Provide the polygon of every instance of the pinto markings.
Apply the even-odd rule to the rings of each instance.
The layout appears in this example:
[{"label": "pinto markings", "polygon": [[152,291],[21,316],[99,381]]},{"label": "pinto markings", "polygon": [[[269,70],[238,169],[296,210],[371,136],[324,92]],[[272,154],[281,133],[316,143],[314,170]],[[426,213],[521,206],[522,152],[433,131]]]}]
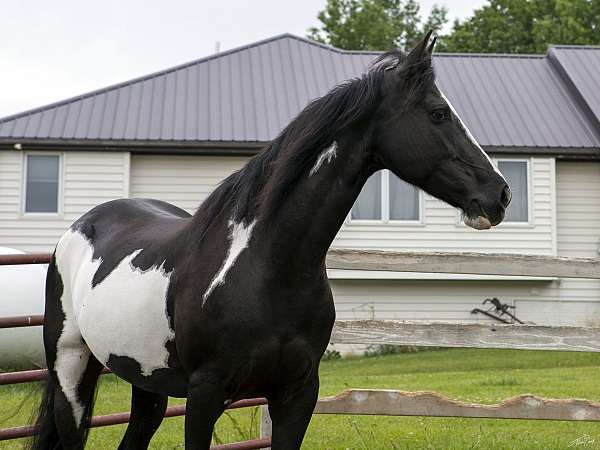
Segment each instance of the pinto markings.
[{"label": "pinto markings", "polygon": [[332,145],[323,151],[318,157],[314,165],[311,169],[309,173],[309,177],[315,174],[326,160],[328,164],[337,156],[337,143],[334,141]]},{"label": "pinto markings", "polygon": [[93,247],[79,231],[69,230],[63,236],[56,248],[56,264],[63,280],[64,288],[61,304],[65,317],[62,332],[57,344],[57,355],[55,369],[62,389],[71,405],[76,422],[80,424],[84,408],[78,398],[77,390],[88,361],[90,352],[106,366],[110,355],[129,357],[139,363],[142,375],[150,376],[154,370],[168,367],[168,354],[165,344],[174,338],[174,332],[170,327],[166,306],[166,296],[170,274],[165,273],[160,266],[143,271],[130,264],[132,260],[142,249],[137,250],[124,258],[105,279],[92,288],[92,280],[102,260],[93,258]]},{"label": "pinto markings", "polygon": [[226,258],[219,270],[212,280],[204,294],[202,305],[203,307],[207,299],[216,287],[224,283],[226,275],[244,249],[248,247],[248,244],[252,234],[252,231],[257,221],[255,220],[245,227],[243,222],[237,223],[230,219],[229,224],[231,231],[229,237],[231,244]]},{"label": "pinto markings", "polygon": [[61,389],[71,406],[73,417],[78,427],[81,423],[85,408],[78,397],[78,388],[87,365],[89,359],[90,351],[83,340],[77,322],[77,311],[72,300],[72,283],[77,272],[68,268],[75,268],[68,262],[83,257],[84,251],[80,248],[73,248],[70,244],[72,232],[68,231],[61,238],[57,245],[55,253],[55,262],[59,273],[63,281],[63,290],[61,298],[61,306],[65,318],[62,325],[62,331],[57,342],[55,363],[54,367]]}]

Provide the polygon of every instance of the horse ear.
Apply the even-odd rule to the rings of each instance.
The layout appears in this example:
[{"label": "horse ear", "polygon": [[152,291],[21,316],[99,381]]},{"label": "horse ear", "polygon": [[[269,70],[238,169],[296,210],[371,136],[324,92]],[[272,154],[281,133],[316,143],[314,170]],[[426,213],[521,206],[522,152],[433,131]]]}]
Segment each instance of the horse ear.
[{"label": "horse ear", "polygon": [[431,40],[427,49],[427,53],[431,56],[433,53],[434,48],[437,40],[439,38],[436,36],[434,36]]},{"label": "horse ear", "polygon": [[429,57],[431,54],[430,50],[433,50],[433,45],[435,42],[435,37],[431,45],[428,46],[429,41],[432,34],[434,30],[429,30],[421,41],[417,43],[413,49],[411,50],[406,59],[406,65],[414,65],[420,63],[425,57]]}]

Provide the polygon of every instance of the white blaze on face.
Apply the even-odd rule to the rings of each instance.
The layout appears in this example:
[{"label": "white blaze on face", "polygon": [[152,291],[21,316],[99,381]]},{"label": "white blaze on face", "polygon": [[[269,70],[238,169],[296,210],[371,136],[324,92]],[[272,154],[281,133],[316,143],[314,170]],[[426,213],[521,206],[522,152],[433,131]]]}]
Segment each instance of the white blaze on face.
[{"label": "white blaze on face", "polygon": [[[463,121],[449,100],[442,91],[438,88],[441,96],[445,101],[467,137],[473,144],[483,155],[488,162],[492,170],[502,178],[506,182],[505,178],[487,154],[479,144]],[[468,217],[465,213],[464,223],[468,226],[478,230],[490,229],[492,226],[491,222],[485,217],[480,216],[478,217]]]},{"label": "white blaze on face", "polygon": [[70,230],[61,238],[56,251],[56,263],[63,282],[62,308],[65,315],[62,333],[57,344],[57,356],[55,367],[61,387],[72,407],[75,420],[80,423],[84,410],[76,392],[88,362],[90,350],[101,363],[106,365],[110,355],[129,357],[139,363],[142,375],[149,376],[154,370],[168,367],[168,352],[165,344],[174,338],[174,332],[170,327],[166,304],[166,298],[170,274],[165,273],[163,269],[154,267],[142,272],[130,263],[141,250],[137,250],[124,258],[103,281],[92,288],[92,280],[102,260],[92,260],[93,246],[78,232]]},{"label": "white blaze on face", "polygon": [[329,164],[337,155],[337,143],[334,141],[332,145],[323,151],[318,157],[314,165],[311,169],[309,173],[309,177],[313,176],[321,167],[325,161]]},{"label": "white blaze on face", "polygon": [[485,151],[482,148],[472,134],[468,128],[464,123],[453,106],[449,100],[442,91],[438,88],[441,96],[447,103],[451,111],[458,121],[460,126],[464,131],[467,137],[474,145],[484,156],[489,163],[493,171],[496,173],[506,182],[506,180],[502,174]]},{"label": "white blaze on face", "polygon": [[226,275],[244,249],[248,247],[248,244],[251,237],[252,231],[257,221],[254,221],[247,226],[244,226],[243,222],[237,224],[232,220],[228,223],[231,230],[229,235],[230,245],[226,258],[221,267],[210,283],[209,286],[204,294],[202,307],[214,289],[219,285],[224,284]]}]

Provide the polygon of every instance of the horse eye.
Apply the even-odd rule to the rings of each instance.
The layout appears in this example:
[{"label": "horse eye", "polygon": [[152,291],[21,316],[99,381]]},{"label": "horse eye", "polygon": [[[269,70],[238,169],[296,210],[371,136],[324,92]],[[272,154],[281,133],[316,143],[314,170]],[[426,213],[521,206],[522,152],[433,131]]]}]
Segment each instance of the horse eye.
[{"label": "horse eye", "polygon": [[436,122],[441,122],[450,118],[449,112],[446,110],[436,110],[431,113],[431,115],[432,119]]}]

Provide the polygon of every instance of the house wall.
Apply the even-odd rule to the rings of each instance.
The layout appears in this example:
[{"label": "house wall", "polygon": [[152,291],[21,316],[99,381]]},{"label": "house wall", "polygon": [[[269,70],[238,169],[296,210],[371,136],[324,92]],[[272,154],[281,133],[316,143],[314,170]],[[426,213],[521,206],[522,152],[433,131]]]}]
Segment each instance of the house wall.
[{"label": "house wall", "polygon": [[[533,223],[525,226],[501,226],[489,232],[473,231],[460,224],[454,209],[426,195],[424,225],[366,225],[344,224],[334,245],[347,247],[410,250],[515,252],[574,256],[597,257],[600,234],[600,163],[555,163],[552,158],[531,158]],[[28,252],[51,250],[57,239],[73,220],[98,203],[124,196],[157,198],[171,202],[192,212],[221,180],[244,164],[248,158],[237,157],[158,156],[105,153],[72,152],[63,154],[63,212],[53,217],[27,217],[21,213],[23,153],[3,151],[0,155],[0,245],[15,247]],[[488,278],[475,280],[458,277],[454,280],[417,280],[406,274],[398,274],[402,279],[370,280],[339,277],[332,282],[339,318],[365,317],[462,321],[485,320],[469,313],[486,298],[495,296],[517,306],[518,317],[538,323],[559,324],[597,324],[600,313],[600,280],[528,280]]]},{"label": "house wall", "polygon": [[482,306],[482,302],[487,298],[497,297],[503,302],[517,307],[515,313],[521,320],[548,323],[557,323],[561,317],[542,317],[536,312],[535,305],[531,301],[539,298],[541,291],[554,283],[550,281],[496,280],[364,280],[333,280],[331,284],[336,302],[337,319],[387,319],[462,322],[490,322],[485,315],[470,313],[475,308],[486,309],[490,306]]},{"label": "house wall", "polygon": [[129,171],[130,153],[124,152],[55,152],[62,155],[61,164],[61,183],[59,196],[60,208],[59,214],[23,214],[24,159],[27,153],[18,151],[0,151],[0,246],[10,247],[29,252],[47,252],[53,249],[58,239],[71,223],[92,207],[109,200],[129,196]]},{"label": "house wall", "polygon": [[[456,210],[439,200],[425,194],[424,223],[419,225],[365,224],[347,223],[343,225],[333,245],[338,247],[388,249],[423,251],[482,251],[555,255],[555,237],[553,225],[554,209],[554,159],[545,157],[530,158],[532,181],[532,223],[527,225],[502,225],[494,230],[483,232],[473,230],[460,223]],[[249,159],[242,157],[215,157],[132,155],[131,194],[135,197],[152,197],[171,202],[192,212],[222,179],[242,166]]]},{"label": "house wall", "polygon": [[[600,258],[600,162],[558,162],[556,170],[557,174],[557,217],[557,233],[558,255],[568,257]],[[534,309],[540,317],[555,317],[559,322],[567,317],[581,325],[600,326],[600,280],[580,280],[566,278],[552,284],[540,293],[540,299],[521,300],[523,306]]]},{"label": "house wall", "polygon": [[248,159],[244,157],[192,156],[167,156],[133,155],[131,162],[131,196],[155,198],[172,203],[193,213],[204,199],[209,195],[219,182],[244,165]]},{"label": "house wall", "polygon": [[[600,303],[592,299],[596,281],[548,280],[531,281],[488,277],[484,280],[468,280],[464,277],[453,280],[415,280],[408,274],[397,274],[405,279],[395,280],[333,279],[332,284],[339,318],[369,318],[462,321],[483,321],[483,316],[470,314],[471,309],[478,307],[485,298],[495,296],[506,302],[516,305],[518,317],[538,323],[559,324],[578,323],[600,315]],[[430,196],[425,196],[425,225],[366,225],[344,224],[334,245],[359,248],[390,248],[402,250],[479,251],[555,254],[557,230],[554,223],[556,201],[562,207],[574,203],[568,199],[569,189],[565,186],[565,180],[579,181],[581,177],[574,177],[566,170],[559,171],[560,199],[556,198],[555,176],[557,171],[553,158],[531,158],[533,220],[531,225],[501,226],[489,232],[474,231],[460,224],[455,210]],[[192,212],[220,180],[243,165],[247,158],[219,157],[176,157],[133,155],[132,160],[132,196],[154,197],[177,204]],[[560,215],[560,237],[579,232],[569,231],[572,223],[584,224],[579,217],[588,213],[585,209],[572,212],[576,217]],[[585,204],[594,202],[595,191],[591,190]],[[562,300],[566,295],[571,303],[567,304]],[[591,186],[595,184],[592,180],[585,182]],[[566,244],[561,243],[564,254]]]},{"label": "house wall", "polygon": [[343,226],[334,242],[334,246],[349,248],[387,249],[413,251],[462,251],[519,253],[549,255],[555,254],[555,240],[553,224],[554,210],[554,176],[555,166],[553,158],[545,157],[530,158],[530,203],[532,215],[531,224],[504,224],[487,231],[476,231],[461,223],[456,209],[429,195],[424,194],[423,224],[363,224],[348,222]]},{"label": "house wall", "polygon": [[[600,325],[600,280],[560,279],[543,281],[505,280],[472,281],[424,280],[333,280],[332,283],[339,319],[367,318],[454,321],[468,322],[485,320],[483,316],[469,314],[472,309],[479,306],[485,298],[496,296],[504,302],[516,306],[516,315],[523,320],[548,325]],[[556,243],[559,256],[596,258],[600,257],[600,163],[584,162],[558,162],[556,166]],[[553,206],[544,204],[548,201],[545,197],[542,205],[536,205],[536,215],[543,217],[546,226],[546,211],[552,211]],[[540,198],[540,191],[545,192],[540,182],[534,181],[537,186],[536,199]],[[552,202],[553,195],[551,191],[547,197]],[[411,274],[398,274],[407,277]]]}]

